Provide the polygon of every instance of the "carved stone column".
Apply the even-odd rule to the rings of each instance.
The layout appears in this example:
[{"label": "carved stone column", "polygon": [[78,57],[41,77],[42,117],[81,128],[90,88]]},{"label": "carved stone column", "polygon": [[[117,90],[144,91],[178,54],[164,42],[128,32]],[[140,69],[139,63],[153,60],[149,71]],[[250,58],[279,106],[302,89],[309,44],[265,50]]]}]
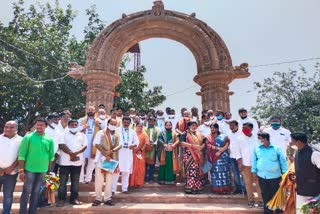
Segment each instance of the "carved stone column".
[{"label": "carved stone column", "polygon": [[197,93],[202,97],[202,108],[207,110],[211,109],[215,111],[215,110],[230,111],[230,105],[229,94],[230,96],[229,88],[229,84],[233,79],[232,72],[224,71],[216,71],[212,72],[205,72],[198,74],[200,75],[195,76],[194,81],[201,86],[201,92]]},{"label": "carved stone column", "polygon": [[121,79],[119,76],[113,73],[97,70],[91,70],[83,73],[82,80],[86,83],[87,87],[87,91],[83,93],[86,97],[86,107],[87,109],[89,105],[93,105],[97,108],[99,104],[104,104],[106,108],[106,112],[109,113],[112,108],[114,100],[114,91],[116,86],[120,83]]}]

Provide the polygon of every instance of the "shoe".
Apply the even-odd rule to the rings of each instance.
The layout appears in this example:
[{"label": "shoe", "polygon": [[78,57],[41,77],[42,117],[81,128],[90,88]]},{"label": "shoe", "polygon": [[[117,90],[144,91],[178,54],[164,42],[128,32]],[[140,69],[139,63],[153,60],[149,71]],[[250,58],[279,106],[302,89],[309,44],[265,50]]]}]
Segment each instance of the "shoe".
[{"label": "shoe", "polygon": [[264,208],[264,202],[263,201],[259,201],[258,204],[258,208]]},{"label": "shoe", "polygon": [[75,200],[71,200],[70,203],[70,204],[75,205],[80,205],[83,203],[78,200],[76,198]]},{"label": "shoe", "polygon": [[253,202],[255,201],[249,201],[248,203],[248,207],[251,208],[253,208],[255,203]]},{"label": "shoe", "polygon": [[101,201],[97,200],[95,200],[92,204],[92,206],[99,206],[101,203]]},{"label": "shoe", "polygon": [[232,193],[234,195],[242,194],[242,191],[237,190]]},{"label": "shoe", "polygon": [[61,200],[60,199],[56,205],[56,207],[63,207],[64,205],[64,201]]},{"label": "shoe", "polygon": [[125,194],[128,194],[128,191],[124,191],[121,193]]},{"label": "shoe", "polygon": [[114,206],[115,204],[111,201],[113,200],[109,200],[105,202],[104,203],[104,204],[110,206]]}]

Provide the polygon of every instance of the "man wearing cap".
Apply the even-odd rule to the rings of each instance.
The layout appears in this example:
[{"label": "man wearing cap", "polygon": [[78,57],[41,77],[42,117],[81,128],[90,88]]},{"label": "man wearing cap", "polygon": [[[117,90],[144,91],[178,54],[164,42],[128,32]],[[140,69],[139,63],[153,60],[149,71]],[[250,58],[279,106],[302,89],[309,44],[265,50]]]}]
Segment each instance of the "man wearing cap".
[{"label": "man wearing cap", "polygon": [[158,137],[161,132],[161,130],[157,127],[155,126],[156,120],[154,117],[149,117],[148,120],[148,126],[145,130],[149,138],[150,143],[146,148],[145,159],[146,157],[146,167],[145,182],[152,182],[154,179],[154,169],[155,169],[157,150],[156,152]]},{"label": "man wearing cap", "polygon": [[290,145],[296,150],[295,157],[295,169],[296,191],[296,213],[298,214],[302,213],[298,208],[304,203],[305,203],[307,199],[311,198],[320,194],[320,151],[314,151],[308,144],[308,139],[306,133],[291,133],[291,141]]}]

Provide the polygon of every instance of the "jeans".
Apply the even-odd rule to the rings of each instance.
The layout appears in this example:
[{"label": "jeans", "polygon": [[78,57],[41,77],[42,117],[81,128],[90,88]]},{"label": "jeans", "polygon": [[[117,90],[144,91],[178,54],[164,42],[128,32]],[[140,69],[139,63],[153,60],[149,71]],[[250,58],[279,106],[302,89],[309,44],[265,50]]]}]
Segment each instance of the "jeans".
[{"label": "jeans", "polygon": [[[273,210],[268,209],[266,205],[273,197],[277,191],[279,187],[279,185],[281,181],[281,177],[273,179],[264,179],[260,177],[258,177],[261,190],[262,197],[264,202],[264,214],[273,214]],[[277,208],[276,213],[282,213],[282,211],[278,209]]]},{"label": "jeans", "polygon": [[2,186],[3,190],[3,207],[2,214],[10,214],[13,201],[13,194],[15,187],[17,179],[18,173],[17,174],[11,175],[7,175],[0,176],[0,186]]},{"label": "jeans", "polygon": [[153,181],[154,178],[155,164],[146,164],[146,172],[144,180],[147,182]]},{"label": "jeans", "polygon": [[240,173],[237,162],[235,158],[230,158],[231,169],[234,177],[234,184],[236,188],[236,190],[234,191],[241,193],[245,191],[244,181],[242,176],[240,176]]},{"label": "jeans", "polygon": [[66,200],[67,192],[67,182],[70,174],[71,184],[71,192],[70,201],[72,201],[78,198],[79,186],[80,175],[82,166],[64,166],[60,165],[60,185],[58,191],[58,199],[64,201]]},{"label": "jeans", "polygon": [[[25,170],[25,179],[23,189],[20,200],[20,214],[25,214],[27,213],[32,214],[36,213],[40,192],[40,187],[44,177],[46,173],[33,173]],[[30,195],[29,212],[28,211],[27,206],[29,199]]]}]

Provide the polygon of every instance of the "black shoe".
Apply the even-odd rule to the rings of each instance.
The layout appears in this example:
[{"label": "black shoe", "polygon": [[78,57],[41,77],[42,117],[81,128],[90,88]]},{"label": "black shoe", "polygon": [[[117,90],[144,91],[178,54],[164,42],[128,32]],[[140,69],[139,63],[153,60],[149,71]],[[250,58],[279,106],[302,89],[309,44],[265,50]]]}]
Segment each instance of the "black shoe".
[{"label": "black shoe", "polygon": [[253,208],[255,204],[254,201],[249,201],[248,203],[248,207],[251,208]]},{"label": "black shoe", "polygon": [[99,206],[101,203],[101,201],[97,200],[95,200],[92,204],[92,206]]},{"label": "black shoe", "polygon": [[109,200],[105,202],[104,203],[104,204],[110,206],[114,206],[115,204],[111,201],[113,200]]},{"label": "black shoe", "polygon": [[258,204],[258,208],[264,208],[264,202],[263,201],[259,201]]},{"label": "black shoe", "polygon": [[56,207],[63,207],[64,205],[64,201],[63,200],[59,200],[57,204],[56,203]]},{"label": "black shoe", "polygon": [[70,204],[75,205],[82,205],[82,202],[78,201],[80,200],[74,199],[76,200],[72,200],[71,199]]}]

